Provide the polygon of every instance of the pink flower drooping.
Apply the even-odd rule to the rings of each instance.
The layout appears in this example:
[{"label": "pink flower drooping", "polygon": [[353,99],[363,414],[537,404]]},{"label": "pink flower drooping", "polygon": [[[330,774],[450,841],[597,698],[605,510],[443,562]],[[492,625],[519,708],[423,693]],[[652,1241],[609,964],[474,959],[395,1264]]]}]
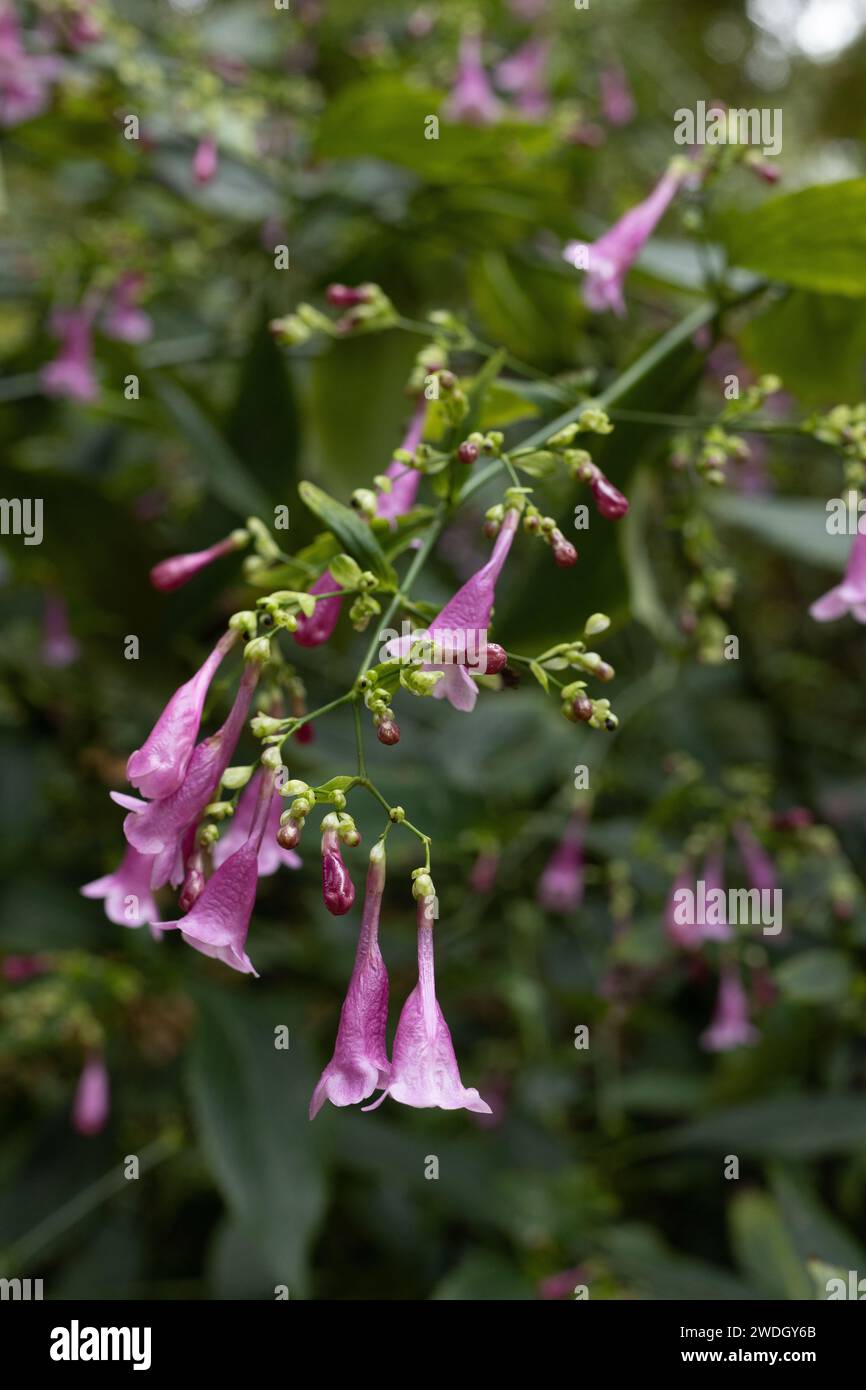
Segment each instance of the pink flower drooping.
[{"label": "pink flower drooping", "polygon": [[273,774],[265,772],[258,788],[257,802],[249,835],[241,847],[226,859],[210,878],[188,914],[179,920],[154,923],[159,930],[178,929],[186,943],[207,956],[217,959],[241,973],[257,974],[246,952],[246,941],[257,889],[259,852],[274,792]]},{"label": "pink flower drooping", "polygon": [[[247,839],[251,832],[262,778],[269,775],[263,768],[255,774],[244,789],[233,817],[213,849],[212,859],[215,868],[219,868]],[[280,817],[286,805],[274,787],[258,857],[258,872],[260,877],[272,876],[282,865],[297,870],[301,865],[301,859],[294,850],[285,850],[279,844],[276,837],[280,827]]]},{"label": "pink flower drooping", "polygon": [[92,366],[92,317],[90,309],[80,308],[75,310],[57,310],[52,317],[52,332],[60,341],[60,347],[56,356],[42,367],[39,374],[43,392],[54,397],[64,397],[88,404],[96,399],[99,390]]},{"label": "pink flower drooping", "polygon": [[[410,511],[414,505],[421,478],[421,472],[394,458],[386,470],[386,474],[392,481],[391,492],[378,495],[377,513],[393,524],[397,518]],[[341,612],[343,599],[338,595],[319,600],[311,617],[299,615],[294,638],[297,643],[306,647],[318,646],[328,641],[333,633]],[[401,448],[414,453],[423,433],[427,402],[423,394],[417,403]],[[311,594],[331,594],[340,587],[328,569],[308,589]]]},{"label": "pink flower drooping", "polygon": [[28,53],[23,45],[20,28],[14,5],[0,2],[0,127],[14,127],[41,114],[46,108],[50,99],[51,84],[60,76],[61,61],[53,55]]},{"label": "pink flower drooping", "polygon": [[712,1022],[702,1035],[700,1041],[703,1048],[710,1051],[726,1051],[740,1046],[753,1044],[759,1036],[758,1031],[749,1021],[747,1000],[738,969],[728,964],[722,970],[716,1007]]},{"label": "pink flower drooping", "polygon": [[90,1052],[86,1059],[75,1092],[72,1117],[74,1127],[81,1135],[90,1136],[102,1131],[107,1121],[110,1110],[110,1090],[108,1074],[104,1059],[100,1052]]},{"label": "pink flower drooping", "polygon": [[229,715],[220,730],[196,744],[180,785],[164,799],[147,802],[114,791],[111,798],[130,812],[124,820],[124,832],[128,842],[142,853],[154,858],[151,886],[155,889],[170,881],[175,885],[183,880],[184,839],[212,797],[233,755],[260,672],[256,665],[248,664],[245,668],[235,700]]},{"label": "pink flower drooping", "polygon": [[151,337],[153,330],[152,320],[139,306],[137,300],[144,281],[140,274],[129,273],[120,277],[112,289],[101,326],[106,336],[115,340],[133,344],[144,342]]},{"label": "pink flower drooping", "polygon": [[596,312],[611,310],[621,316],[625,314],[623,283],[626,274],[648,240],[683,181],[684,173],[676,169],[668,169],[648,197],[627,212],[593,244],[574,241],[568,244],[563,251],[563,258],[577,268],[587,271],[583,294],[587,307]]},{"label": "pink flower drooping", "polygon": [[379,843],[371,850],[362,920],[354,966],[341,1013],[334,1053],[316,1085],[310,1104],[310,1119],[314,1118],[326,1100],[337,1106],[355,1104],[369,1097],[375,1089],[387,1085],[390,1072],[386,1046],[386,1033],[389,989],[387,972],[378,944],[378,929],[386,866],[384,846]]},{"label": "pink flower drooping", "polygon": [[603,69],[599,79],[601,107],[604,118],[609,124],[618,127],[629,124],[634,118],[636,111],[634,98],[624,71],[618,65]]},{"label": "pink flower drooping", "polygon": [[368,1109],[375,1108],[389,1095],[401,1103],[420,1108],[466,1109],[485,1114],[492,1113],[489,1105],[481,1098],[477,1089],[463,1086],[448,1027],[436,998],[434,973],[433,916],[435,899],[431,896],[418,900],[418,983],[406,1001],[400,1016],[393,1046],[390,1080],[382,1095]]},{"label": "pink flower drooping", "polygon": [[148,799],[165,799],[175,792],[182,782],[193,753],[205,702],[212,679],[223,658],[237,640],[237,633],[230,631],[223,635],[196,675],[180,687],[170,699],[144,744],[130,756],[126,768],[128,781]]},{"label": "pink flower drooping", "polygon": [[457,71],[454,84],[445,105],[445,113],[449,120],[478,125],[493,124],[499,119],[501,107],[491,87],[481,59],[481,39],[477,34],[467,34],[461,39]]},{"label": "pink flower drooping", "polygon": [[680,895],[688,891],[694,892],[694,875],[691,867],[685,866],[671,885],[665,909],[665,929],[670,940],[679,947],[688,950],[697,949],[701,941],[701,929],[692,918],[694,914],[688,914],[685,920],[680,920],[684,915],[680,906],[683,900]]},{"label": "pink flower drooping", "polygon": [[217,173],[218,165],[218,146],[213,136],[206,136],[199,141],[194,153],[192,164],[192,172],[195,182],[200,185],[205,185],[211,182]]},{"label": "pink flower drooping", "polygon": [[[477,688],[464,663],[469,653],[479,653],[485,641],[495,597],[495,586],[511,547],[519,520],[519,512],[510,508],[505,514],[489,559],[452,597],[428,628],[429,641],[440,652],[452,656],[453,660],[442,663],[424,663],[424,671],[443,671],[444,677],[434,686],[433,695],[437,699],[447,698],[456,709],[471,713],[477,699]],[[393,639],[389,647],[394,654],[407,658],[410,654],[412,638]]]},{"label": "pink flower drooping", "polygon": [[66,601],[58,594],[46,593],[44,603],[41,654],[44,664],[50,668],[62,669],[74,663],[80,655],[80,646],[70,629]]},{"label": "pink flower drooping", "polygon": [[577,910],[584,898],[583,846],[584,816],[575,813],[571,818],[563,836],[542,873],[537,886],[537,901],[548,912],[567,915]]},{"label": "pink flower drooping", "polygon": [[158,909],[152,895],[150,885],[153,863],[151,858],[141,854],[128,844],[121,862],[113,872],[83,886],[80,890],[81,894],[90,899],[104,898],[105,913],[109,920],[118,925],[129,927],[138,927],[155,921],[158,915]]},{"label": "pink flower drooping", "polygon": [[170,592],[182,586],[217,559],[234,551],[242,544],[245,532],[233,532],[229,536],[201,551],[185,553],[170,557],[156,564],[150,571],[150,580],[153,587],[163,592]]},{"label": "pink flower drooping", "polygon": [[745,822],[736,822],[733,827],[733,831],[751,888],[772,893],[779,886],[774,861]]},{"label": "pink flower drooping", "polygon": [[530,119],[541,119],[549,109],[549,100],[546,83],[546,71],[550,48],[549,42],[542,39],[529,39],[515,52],[498,64],[496,71],[496,79],[500,88],[514,96],[518,110]]},{"label": "pink flower drooping", "polygon": [[866,623],[866,535],[858,531],[853,540],[843,580],[811,605],[809,611],[812,618],[820,622],[832,621],[849,612],[859,623]]}]

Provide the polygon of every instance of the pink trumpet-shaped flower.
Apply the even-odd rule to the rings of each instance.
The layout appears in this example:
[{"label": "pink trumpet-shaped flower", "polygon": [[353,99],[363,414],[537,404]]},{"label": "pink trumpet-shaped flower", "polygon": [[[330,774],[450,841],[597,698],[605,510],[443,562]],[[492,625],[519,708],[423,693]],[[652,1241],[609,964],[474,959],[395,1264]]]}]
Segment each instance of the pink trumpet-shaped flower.
[{"label": "pink trumpet-shaped flower", "polygon": [[702,937],[700,928],[690,915],[687,920],[678,920],[682,915],[678,908],[681,901],[680,894],[687,891],[694,892],[694,876],[691,868],[687,865],[677,876],[671,886],[665,909],[665,929],[670,940],[679,947],[688,950],[694,950],[700,945]]},{"label": "pink trumpet-shaped flower", "polygon": [[482,851],[478,853],[469,875],[469,885],[472,892],[479,895],[486,896],[491,892],[495,884],[500,858],[498,851]]},{"label": "pink trumpet-shaped flower", "polygon": [[155,889],[169,882],[180,883],[183,877],[183,843],[186,835],[198,820],[217,787],[235,749],[260,671],[256,665],[248,664],[245,668],[232,709],[220,729],[196,745],[181,783],[170,795],[157,801],[145,802],[121,793],[111,792],[113,800],[130,812],[124,820],[124,832],[128,842],[142,853],[154,857],[151,886]]},{"label": "pink trumpet-shaped flower", "polygon": [[235,532],[201,551],[185,553],[170,557],[156,564],[150,571],[150,580],[153,587],[163,592],[170,592],[182,586],[217,559],[238,549],[243,542],[243,533]]},{"label": "pink trumpet-shaped flower", "polygon": [[404,1004],[394,1039],[390,1079],[381,1096],[368,1109],[376,1108],[389,1095],[399,1102],[418,1108],[466,1109],[485,1114],[491,1114],[491,1107],[481,1098],[477,1089],[463,1086],[448,1027],[436,998],[434,972],[433,922],[435,898],[431,896],[418,900],[418,983]]},{"label": "pink trumpet-shaped flower", "polygon": [[[251,831],[262,778],[270,775],[262,768],[250,780],[244,789],[233,817],[213,849],[212,859],[215,868],[219,868],[247,839]],[[294,850],[285,850],[278,844],[276,836],[280,826],[280,817],[286,805],[274,787],[258,857],[258,872],[260,877],[272,876],[282,865],[296,870],[301,867],[301,859]]]},{"label": "pink trumpet-shaped flower", "polygon": [[311,1098],[309,1113],[312,1120],[327,1099],[336,1106],[355,1104],[369,1097],[377,1087],[385,1087],[389,1081],[390,1065],[387,1057],[386,1036],[389,986],[387,972],[378,944],[378,930],[386,867],[384,845],[379,841],[370,853],[362,920],[354,966],[341,1013],[333,1056],[321,1075]]},{"label": "pink trumpet-shaped flower", "polygon": [[778,885],[778,881],[774,861],[745,822],[736,822],[733,827],[733,831],[751,888],[772,893]]},{"label": "pink trumpet-shaped flower", "polygon": [[480,35],[467,34],[461,39],[457,71],[454,84],[445,105],[445,113],[449,120],[478,125],[493,124],[499,119],[501,107],[491,87],[482,63]]},{"label": "pink trumpet-shaped flower", "polygon": [[328,827],[323,831],[321,843],[322,863],[323,898],[326,908],[334,915],[343,915],[349,911],[354,901],[355,893],[354,885],[342,857],[339,834],[336,829]]},{"label": "pink trumpet-shaped flower", "polygon": [[[456,709],[471,713],[477,698],[477,687],[460,658],[465,662],[467,653],[479,649],[486,636],[495,597],[495,586],[511,547],[519,520],[519,512],[510,508],[505,515],[489,559],[452,597],[428,628],[428,640],[440,653],[451,654],[453,659],[444,663],[424,663],[424,671],[444,671],[444,678],[436,684],[432,694],[438,699],[447,698]],[[389,643],[389,650],[405,659],[410,654],[412,638],[400,638]]]},{"label": "pink trumpet-shaped flower", "polygon": [[81,1135],[90,1136],[102,1131],[107,1121],[110,1110],[110,1091],[108,1074],[104,1059],[100,1052],[90,1052],[86,1058],[76,1089],[73,1104],[73,1126]]},{"label": "pink trumpet-shaped flower", "polygon": [[237,632],[229,631],[220,638],[211,654],[194,676],[175,691],[143,745],[130,756],[126,768],[128,781],[146,798],[163,800],[175,792],[182,782],[194,750],[205,702],[212,679],[224,657],[237,640]]},{"label": "pink trumpet-shaped flower", "polygon": [[673,168],[667,170],[648,197],[627,212],[593,244],[574,241],[568,244],[563,251],[563,258],[577,268],[587,271],[583,292],[585,302],[592,311],[599,312],[610,309],[620,316],[625,314],[623,287],[625,275],[645,245],[684,180],[684,172]]},{"label": "pink trumpet-shaped flower", "polygon": [[74,663],[80,655],[80,646],[70,629],[66,602],[61,596],[46,592],[44,603],[41,654],[44,664],[50,668],[62,669]]},{"label": "pink trumpet-shaped flower", "polygon": [[206,136],[199,141],[194,153],[192,164],[192,172],[195,182],[200,185],[205,185],[212,181],[218,170],[218,148],[216,140],[211,136]]},{"label": "pink trumpet-shaped flower", "polygon": [[137,302],[138,295],[144,282],[143,277],[135,273],[129,273],[120,277],[113,287],[102,323],[104,333],[112,339],[133,344],[141,343],[152,337],[153,325],[150,316],[141,309]]},{"label": "pink trumpet-shaped flower", "polygon": [[[385,470],[386,476],[392,480],[391,492],[379,494],[377,504],[377,515],[393,522],[413,508],[421,478],[421,472],[394,458]],[[417,402],[406,434],[400,447],[413,454],[422,437],[426,415],[427,401],[422,392]]]},{"label": "pink trumpet-shaped flower", "polygon": [[62,65],[59,59],[52,55],[29,54],[23,47],[20,28],[14,5],[2,3],[0,7],[0,127],[14,127],[41,114],[49,104],[51,83],[59,77]]},{"label": "pink trumpet-shaped flower", "polygon": [[544,115],[549,107],[545,77],[550,48],[549,42],[542,39],[529,39],[515,52],[499,63],[496,69],[496,80],[501,89],[515,95],[517,108],[526,116],[536,119]]},{"label": "pink trumpet-shaped flower", "polygon": [[843,580],[810,605],[809,612],[812,618],[820,622],[832,621],[849,612],[859,623],[866,623],[866,535],[858,531],[853,540]]},{"label": "pink trumpet-shaped flower", "polygon": [[149,922],[154,922],[159,912],[152,895],[150,885],[153,863],[151,858],[141,854],[131,845],[127,845],[121,862],[113,872],[81,887],[81,894],[90,899],[104,898],[105,913],[109,920],[118,925],[129,927],[139,927]]},{"label": "pink trumpet-shaped flower", "polygon": [[[397,518],[410,511],[414,505],[421,477],[420,471],[393,458],[385,473],[392,481],[391,492],[378,495],[377,513],[393,524]],[[329,640],[335,628],[342,609],[342,598],[337,595],[320,600],[311,616],[299,615],[294,638],[297,643],[306,647],[318,646]],[[416,449],[423,431],[427,405],[426,398],[422,395],[416,405],[406,434],[400,447],[412,453]],[[330,570],[326,570],[308,589],[311,594],[330,593],[339,587]]]},{"label": "pink trumpet-shaped flower", "polygon": [[602,70],[599,81],[601,107],[604,118],[611,125],[619,127],[629,124],[633,120],[636,113],[635,101],[623,69],[617,65]]},{"label": "pink trumpet-shaped flower", "polygon": [[758,1031],[750,1022],[748,1016],[748,1002],[737,967],[725,966],[722,970],[716,1007],[712,1022],[702,1035],[700,1041],[703,1048],[710,1051],[727,1051],[739,1046],[753,1044],[759,1036]]},{"label": "pink trumpet-shaped flower", "polygon": [[[724,851],[722,845],[718,845],[707,854],[703,868],[703,877],[706,908],[702,916],[695,914],[698,918],[696,925],[701,940],[727,941],[732,937],[731,927],[727,919],[727,905],[718,907],[709,902],[710,894],[724,894]],[[714,920],[707,920],[711,915]]]},{"label": "pink trumpet-shaped flower", "polygon": [[558,914],[567,915],[575,911],[581,904],[584,896],[583,841],[584,817],[576,813],[571,818],[563,836],[542,873],[537,886],[537,902],[547,911]]},{"label": "pink trumpet-shaped flower", "polygon": [[257,800],[249,835],[241,847],[226,859],[210,878],[188,914],[179,920],[154,923],[159,930],[178,929],[186,943],[207,956],[217,959],[241,973],[257,974],[246,952],[246,941],[257,889],[258,875],[258,857],[274,791],[273,774],[266,772],[258,786]]},{"label": "pink trumpet-shaped flower", "polygon": [[39,374],[43,392],[54,397],[66,397],[86,404],[96,399],[99,390],[92,366],[92,316],[89,309],[81,309],[56,311],[52,317],[52,332],[60,341],[60,347],[56,356],[42,367]]}]

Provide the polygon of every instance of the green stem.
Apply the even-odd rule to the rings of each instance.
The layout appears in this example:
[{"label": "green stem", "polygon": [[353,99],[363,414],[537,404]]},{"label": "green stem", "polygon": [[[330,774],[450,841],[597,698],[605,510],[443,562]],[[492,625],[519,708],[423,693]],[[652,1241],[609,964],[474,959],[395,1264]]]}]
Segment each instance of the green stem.
[{"label": "green stem", "polygon": [[356,695],[353,701],[353,712],[358,764],[358,772],[361,779],[367,778],[361,719],[359,697]]},{"label": "green stem", "polygon": [[358,679],[370,666],[383,630],[387,628],[404,600],[402,591],[409,589],[428,559],[444,525],[445,515],[442,511],[432,522],[421,545],[408,569],[398,592],[393,598],[381,620],[363,658],[358,671]]}]

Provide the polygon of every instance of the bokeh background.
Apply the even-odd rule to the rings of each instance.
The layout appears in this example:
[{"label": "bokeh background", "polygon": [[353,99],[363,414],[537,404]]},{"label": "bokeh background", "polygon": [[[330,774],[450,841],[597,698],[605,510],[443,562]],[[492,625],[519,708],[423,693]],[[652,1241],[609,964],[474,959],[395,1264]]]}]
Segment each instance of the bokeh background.
[{"label": "bokeh background", "polygon": [[[593,1298],[824,1297],[824,1269],[866,1272],[866,1185],[863,637],[850,619],[820,628],[806,610],[842,571],[848,543],[825,532],[824,501],[842,488],[838,458],[795,434],[754,440],[753,461],[713,498],[677,461],[671,431],[624,420],[604,446],[604,467],[633,500],[627,524],[593,523],[574,571],[558,571],[541,545],[522,548],[498,589],[497,638],[522,653],[571,636],[598,609],[614,619],[602,650],[618,672],[608,693],[623,722],[614,737],[569,725],[533,682],[482,695],[472,717],[433,701],[401,701],[399,747],[371,746],[371,775],[434,838],[439,992],[466,1081],[494,1099],[494,1120],[386,1105],[371,1116],[329,1109],[309,1124],[307,1100],[331,1046],[354,947],[353,922],[324,912],[312,825],[300,869],[263,882],[249,942],[261,979],[236,976],[181,944],[114,926],[77,890],[120,858],[121,814],[107,797],[165,701],[250,593],[229,560],[169,597],[150,589],[147,570],[162,556],[209,544],[250,514],[289,504],[293,547],[317,532],[295,493],[305,476],[344,500],[386,465],[408,416],[404,385],[422,338],[395,330],[340,343],[277,348],[267,324],[333,282],[376,281],[412,320],[443,307],[559,383],[605,384],[712,292],[715,224],[729,228],[770,195],[864,176],[865,5],[857,2],[596,0],[586,12],[552,0],[484,6],[386,4],[122,1],[109,5],[13,4],[28,52],[57,60],[36,109],[0,130],[0,493],[45,499],[44,543],[3,536],[0,659],[0,1106],[0,1256],[4,1273],[44,1278],[48,1298],[271,1298],[277,1284],[306,1299],[531,1299],[588,1284]],[[724,370],[781,375],[780,421],[863,395],[866,284],[832,284],[833,249],[822,244],[787,287],[726,318],[722,346],[688,342],[626,402],[635,409],[714,416]],[[627,320],[590,315],[559,249],[568,238],[593,235],[646,193],[673,154],[674,111],[703,99],[784,111],[780,191],[738,166],[715,184],[712,204],[671,213],[629,280]],[[739,951],[757,1042],[716,1056],[700,1046],[717,995],[718,955],[680,952],[664,933],[665,900],[686,848],[745,817],[756,828],[784,886],[785,930],[777,944],[749,935]],[[44,394],[39,371],[56,351],[50,316],[134,271],[154,330],[140,345],[95,338],[96,399],[87,404]],[[438,142],[423,140],[424,116],[443,110],[465,25],[478,22],[488,73],[532,35],[550,40],[545,114],[525,118],[506,91],[496,124],[443,124]],[[414,983],[413,842],[392,835],[382,937],[395,1007]],[[741,639],[739,661],[705,662],[682,621],[689,585],[709,555],[739,577],[722,622]],[[573,809],[575,765],[589,765],[583,905],[562,916],[539,905],[536,885]],[[417,592],[439,604],[487,552],[479,525],[496,487],[453,522]],[[292,652],[314,708],[347,687],[365,643],[344,624],[327,648]],[[350,717],[337,710],[293,756],[293,771],[312,783],[355,767]],[[75,1131],[72,1099],[87,1051],[103,1048],[111,1084],[110,1118],[97,1135]],[[612,69],[624,75],[636,109],[622,125],[605,116],[598,83]],[[61,601],[72,637],[60,662],[44,626]],[[206,184],[191,172],[196,147],[213,137],[219,166]],[[562,408],[541,384],[519,433]],[[544,485],[545,507],[568,522],[573,490]],[[470,883],[479,852],[500,857],[486,892]],[[216,728],[229,676],[215,682],[206,718]],[[377,813],[354,805],[367,846],[380,829]],[[743,863],[729,847],[729,883],[745,884]],[[290,270],[274,269],[273,246],[290,247]],[[123,1177],[125,1156],[140,1157],[139,1181]],[[123,659],[127,635],[140,638],[140,660]],[[272,1046],[279,1024],[291,1031],[287,1053]],[[140,377],[140,400],[123,396],[128,374]],[[729,1154],[740,1157],[739,1181],[723,1176]],[[139,116],[140,139],[123,138],[128,115]],[[578,1025],[590,1026],[589,1050],[573,1046]]]}]

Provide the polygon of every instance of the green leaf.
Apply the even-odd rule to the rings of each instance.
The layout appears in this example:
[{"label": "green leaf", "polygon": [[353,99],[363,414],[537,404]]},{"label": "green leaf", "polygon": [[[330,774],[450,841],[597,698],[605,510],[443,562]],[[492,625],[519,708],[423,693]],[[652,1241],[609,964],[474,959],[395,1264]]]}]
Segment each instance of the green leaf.
[{"label": "green leaf", "polygon": [[339,587],[350,589],[356,588],[362,572],[357,563],[348,555],[342,553],[335,556],[329,563],[329,569]]},{"label": "green leaf", "polygon": [[775,972],[775,979],[783,994],[794,1002],[817,1004],[828,1004],[841,1002],[850,994],[853,981],[853,973],[850,963],[841,952],[829,949],[817,949],[804,952],[785,961]]},{"label": "green leaf", "polygon": [[534,1296],[533,1289],[515,1268],[499,1255],[488,1252],[478,1251],[469,1254],[443,1278],[430,1295],[432,1300],[453,1301],[512,1301],[531,1300]]},{"label": "green leaf", "polygon": [[800,1173],[778,1163],[771,1170],[771,1183],[773,1192],[800,1257],[805,1261],[819,1260],[846,1270],[855,1269],[866,1271],[866,1250],[818,1200],[805,1173]]},{"label": "green leaf", "polygon": [[745,213],[737,212],[723,217],[716,229],[732,263],[801,288],[856,297],[866,295],[866,179],[853,179],[804,189],[776,197]]},{"label": "green leaf", "polygon": [[812,1284],[807,1270],[797,1253],[778,1206],[770,1196],[757,1191],[747,1191],[734,1195],[728,1209],[732,1245],[739,1265],[747,1277],[771,1298],[809,1300],[812,1294]]},{"label": "green leaf", "polygon": [[148,374],[148,383],[169,416],[190,445],[208,491],[244,518],[251,513],[266,517],[270,511],[268,499],[249,475],[232,450],[196,402],[176,380],[153,371]]},{"label": "green leaf", "polygon": [[748,496],[725,493],[712,497],[709,510],[720,520],[753,536],[762,543],[794,558],[837,572],[844,570],[850,545],[850,538],[828,534],[826,526],[827,512],[823,502],[806,498]]},{"label": "green leaf", "polygon": [[[288,1284],[291,1295],[306,1290],[308,1251],[324,1210],[325,1194],[322,1164],[314,1149],[314,1134],[306,1116],[314,1073],[300,1038],[302,1029],[291,1027],[293,1008],[283,1000],[272,998],[268,1009],[259,997],[256,1007],[225,990],[201,993],[202,1014],[190,1061],[189,1082],[198,1134],[216,1182],[234,1218],[263,1255],[274,1283]],[[290,1026],[290,1048],[275,1049],[273,1027],[279,1024]]]},{"label": "green leaf", "polygon": [[805,1094],[791,1097],[783,1096],[717,1111],[658,1138],[659,1151],[697,1150],[783,1158],[811,1158],[840,1152],[858,1152],[866,1141],[866,1100],[852,1095]]},{"label": "green leaf", "polygon": [[390,588],[395,588],[397,583],[396,573],[382,550],[371,529],[352,509],[334,499],[310,481],[302,481],[299,485],[299,493],[303,502],[337,538],[341,545],[358,563],[362,569],[370,570]]},{"label": "green leaf", "polygon": [[536,680],[542,687],[546,693],[549,693],[549,682],[547,674],[537,661],[532,661],[529,665],[530,670]]},{"label": "green leaf", "polygon": [[326,802],[332,799],[335,792],[344,792],[356,784],[357,778],[350,775],[339,775],[316,787],[316,800]]}]

